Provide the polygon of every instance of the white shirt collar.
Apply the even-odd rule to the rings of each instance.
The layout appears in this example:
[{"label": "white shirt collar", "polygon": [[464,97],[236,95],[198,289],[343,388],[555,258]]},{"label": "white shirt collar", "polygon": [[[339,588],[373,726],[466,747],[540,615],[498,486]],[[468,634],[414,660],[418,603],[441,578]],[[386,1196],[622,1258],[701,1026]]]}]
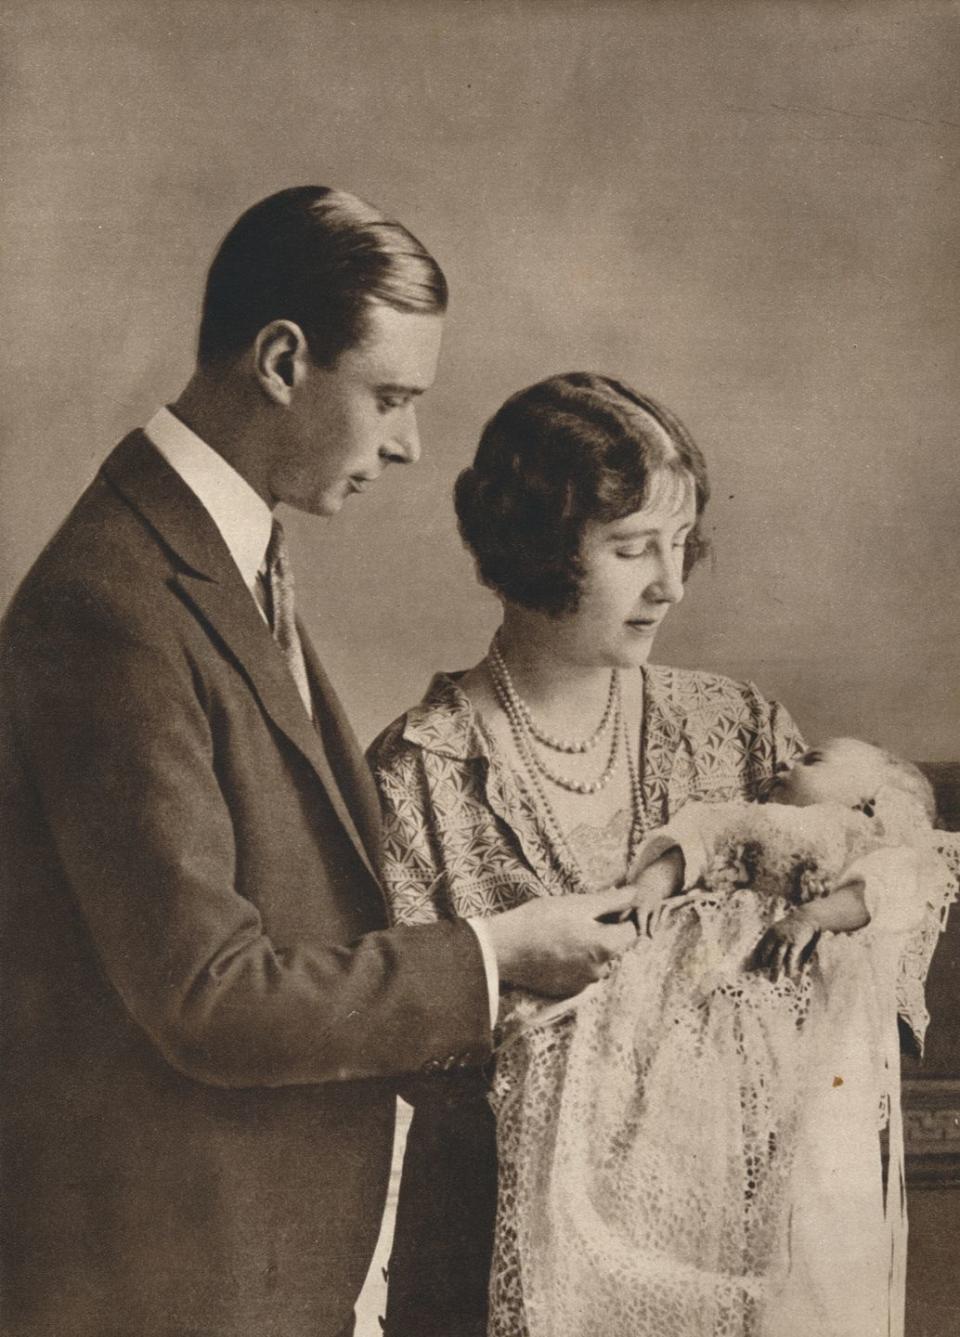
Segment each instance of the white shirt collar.
[{"label": "white shirt collar", "polygon": [[247,586],[253,588],[264,560],[272,528],[272,513],[264,501],[230,464],[165,407],[157,411],[144,428],[145,434],[168,463],[197,497],[217,526]]}]

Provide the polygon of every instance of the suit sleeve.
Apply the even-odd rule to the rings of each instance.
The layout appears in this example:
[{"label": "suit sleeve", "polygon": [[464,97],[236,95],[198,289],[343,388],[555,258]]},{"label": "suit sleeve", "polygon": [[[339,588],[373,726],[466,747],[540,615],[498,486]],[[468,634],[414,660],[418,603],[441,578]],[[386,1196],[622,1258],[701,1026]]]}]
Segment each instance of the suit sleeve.
[{"label": "suit sleeve", "polygon": [[463,922],[377,931],[347,945],[298,940],[278,946],[266,935],[257,907],[235,889],[236,855],[231,813],[218,782],[211,728],[200,683],[179,648],[80,594],[43,611],[16,646],[14,702],[18,738],[69,894],[80,910],[103,968],[130,1014],[174,1067],[198,1081],[227,1087],[271,1086],[390,1077],[442,1064],[480,1062],[490,1053],[490,1034],[483,963],[475,936]]}]

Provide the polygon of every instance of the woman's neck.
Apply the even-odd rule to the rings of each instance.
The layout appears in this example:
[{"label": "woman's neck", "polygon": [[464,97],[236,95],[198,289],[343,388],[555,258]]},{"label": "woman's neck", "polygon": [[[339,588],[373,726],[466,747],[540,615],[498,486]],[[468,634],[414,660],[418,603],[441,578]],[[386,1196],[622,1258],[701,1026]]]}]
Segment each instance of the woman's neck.
[{"label": "woman's neck", "polygon": [[508,614],[497,634],[497,645],[517,692],[530,709],[545,719],[556,716],[589,717],[602,711],[610,688],[611,666],[576,662],[566,654],[557,637],[546,632],[532,619],[511,618]]}]

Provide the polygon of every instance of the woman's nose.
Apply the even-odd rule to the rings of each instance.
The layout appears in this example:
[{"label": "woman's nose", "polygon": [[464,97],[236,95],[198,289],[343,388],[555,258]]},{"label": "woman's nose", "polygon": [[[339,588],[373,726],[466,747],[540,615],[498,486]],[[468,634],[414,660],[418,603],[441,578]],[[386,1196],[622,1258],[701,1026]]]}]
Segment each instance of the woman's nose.
[{"label": "woman's nose", "polygon": [[683,568],[683,555],[681,551],[678,556],[672,551],[662,560],[661,568],[651,587],[654,598],[659,602],[678,603],[684,596]]}]

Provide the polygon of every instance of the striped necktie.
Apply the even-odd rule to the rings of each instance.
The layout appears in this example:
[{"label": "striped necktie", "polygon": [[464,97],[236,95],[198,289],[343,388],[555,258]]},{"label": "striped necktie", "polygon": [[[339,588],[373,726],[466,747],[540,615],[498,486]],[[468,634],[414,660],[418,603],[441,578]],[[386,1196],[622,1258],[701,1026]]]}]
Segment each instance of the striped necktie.
[{"label": "striped necktie", "polygon": [[262,578],[267,598],[268,621],[274,638],[284,656],[308,714],[313,719],[313,706],[301,640],[296,624],[294,609],[294,581],[287,551],[283,529],[279,521],[274,520],[267,550]]}]

